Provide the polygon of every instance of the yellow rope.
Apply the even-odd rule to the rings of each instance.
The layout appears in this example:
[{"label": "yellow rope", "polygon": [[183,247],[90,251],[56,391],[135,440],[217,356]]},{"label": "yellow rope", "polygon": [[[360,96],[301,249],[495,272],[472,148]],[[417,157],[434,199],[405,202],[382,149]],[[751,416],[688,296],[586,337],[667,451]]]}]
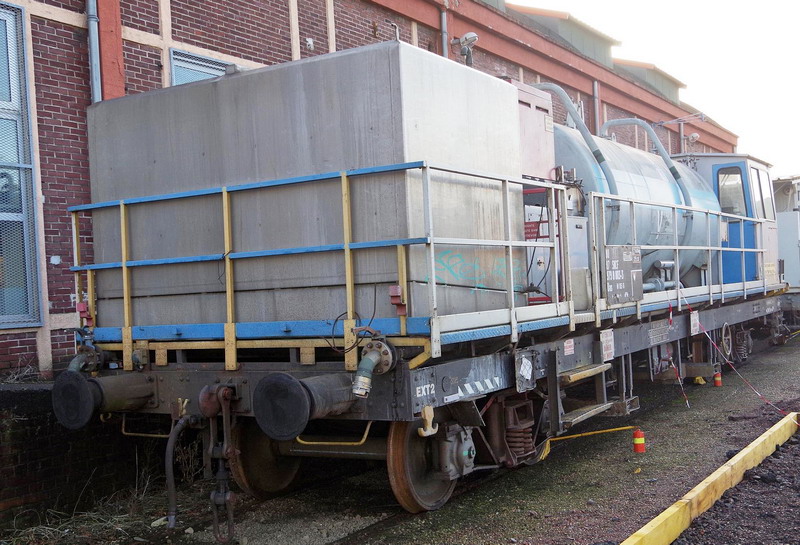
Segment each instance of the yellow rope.
[{"label": "yellow rope", "polygon": [[587,436],[612,432],[628,430],[637,428],[635,426],[627,426],[615,428],[595,431],[572,435],[550,438],[549,441],[556,441],[570,439]]}]

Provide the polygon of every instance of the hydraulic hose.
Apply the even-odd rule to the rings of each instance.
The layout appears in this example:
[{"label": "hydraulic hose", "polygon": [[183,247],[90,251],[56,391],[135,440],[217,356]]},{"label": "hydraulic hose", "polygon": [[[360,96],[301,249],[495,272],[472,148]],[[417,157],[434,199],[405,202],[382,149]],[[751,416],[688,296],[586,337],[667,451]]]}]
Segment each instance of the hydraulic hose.
[{"label": "hydraulic hose", "polygon": [[175,528],[177,515],[177,502],[174,469],[174,452],[177,441],[179,437],[186,427],[196,421],[196,417],[192,415],[183,415],[178,421],[171,431],[167,442],[165,458],[165,469],[167,486],[168,506],[168,515],[167,513],[168,528]]},{"label": "hydraulic hose", "polygon": [[355,379],[353,383],[352,391],[355,396],[362,398],[368,397],[371,387],[372,377],[374,370],[381,360],[381,354],[377,351],[369,351],[364,353],[359,363],[356,373]]}]

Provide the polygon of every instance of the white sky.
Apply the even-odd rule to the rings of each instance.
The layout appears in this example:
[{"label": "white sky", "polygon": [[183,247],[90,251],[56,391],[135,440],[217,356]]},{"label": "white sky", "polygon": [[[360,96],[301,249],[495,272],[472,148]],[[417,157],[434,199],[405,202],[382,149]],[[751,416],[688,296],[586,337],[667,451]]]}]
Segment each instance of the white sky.
[{"label": "white sky", "polygon": [[790,0],[762,0],[758,2],[738,0],[678,0],[654,2],[633,0],[506,0],[519,4],[566,12],[623,44],[612,49],[613,57],[651,63],[686,84],[680,98],[739,136],[738,152],[752,155],[774,165],[771,172],[773,178],[800,174],[800,59],[800,4]]}]

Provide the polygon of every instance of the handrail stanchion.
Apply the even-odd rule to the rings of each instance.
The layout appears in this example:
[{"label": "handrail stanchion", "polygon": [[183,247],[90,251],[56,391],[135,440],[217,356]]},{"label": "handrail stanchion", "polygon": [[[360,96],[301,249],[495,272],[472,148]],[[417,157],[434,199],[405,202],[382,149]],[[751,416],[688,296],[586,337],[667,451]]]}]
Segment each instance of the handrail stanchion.
[{"label": "handrail stanchion", "polygon": [[[636,215],[635,202],[632,200],[630,200],[630,212],[631,234],[631,239],[634,246],[638,245],[637,222]],[[637,300],[635,303],[636,307],[636,316],[638,320],[641,320],[641,300]]]},{"label": "handrail stanchion", "polygon": [[350,186],[347,172],[342,171],[340,175],[341,186],[343,228],[343,245],[345,266],[346,318],[343,322],[343,334],[345,350],[345,369],[349,371],[356,371],[358,364],[358,351],[348,347],[355,347],[357,341],[355,332],[353,331],[356,326],[355,313],[355,286],[351,244],[352,240],[352,220]]},{"label": "handrail stanchion", "polygon": [[[81,254],[80,237],[79,216],[79,212],[75,211],[71,212],[73,244],[73,267],[81,267]],[[83,290],[81,272],[79,269],[74,272],[74,278],[75,300],[77,304],[83,301]],[[84,325],[82,319],[80,326]]]},{"label": "handrail stanchion", "polygon": [[560,239],[561,268],[563,272],[564,284],[564,298],[567,303],[569,319],[569,327],[570,331],[575,331],[574,303],[573,298],[570,254],[569,227],[567,223],[567,206],[566,191],[563,189],[559,189],[558,194],[559,198],[558,202],[561,213],[558,215]]},{"label": "handrail stanchion", "polygon": [[224,326],[225,364],[225,371],[234,371],[238,369],[236,328],[235,319],[235,289],[233,269],[233,264],[230,255],[233,250],[232,237],[231,197],[226,187],[222,187],[223,225],[225,283],[226,291],[226,322]]},{"label": "handrail stanchion", "polygon": [[550,260],[550,292],[551,301],[555,306],[557,316],[561,314],[559,306],[558,273],[556,245],[557,240],[556,235],[556,222],[555,189],[551,187],[547,189],[548,223],[549,246]]},{"label": "handrail stanchion", "polygon": [[121,268],[123,288],[123,325],[122,332],[123,354],[123,369],[127,371],[133,370],[132,308],[131,294],[130,271],[128,265],[129,257],[129,230],[127,206],[123,200],[119,204],[120,226],[121,252]]},{"label": "handrail stanchion", "polygon": [[441,340],[438,316],[436,285],[435,253],[433,217],[433,212],[431,198],[430,177],[429,166],[422,166],[423,202],[426,243],[428,251],[428,295],[430,312],[431,358],[441,357]]},{"label": "handrail stanchion", "polygon": [[677,207],[673,206],[672,207],[673,238],[674,250],[673,279],[675,283],[675,288],[677,304],[677,311],[680,312],[682,305],[680,297],[680,272],[679,249],[678,220],[678,211]]},{"label": "handrail stanchion", "polygon": [[763,288],[763,294],[766,295],[767,291],[767,282],[766,259],[766,250],[764,242],[764,232],[766,225],[763,219],[759,224],[759,255],[761,263],[761,268]]},{"label": "handrail stanchion", "polygon": [[745,251],[744,230],[744,220],[740,220],[739,222],[740,238],[739,236],[740,244],[741,266],[741,276],[743,299],[747,300],[746,277],[746,260],[747,252]]},{"label": "handrail stanchion", "polygon": [[728,239],[728,243],[730,248],[729,233],[729,225],[727,220],[723,221],[723,215],[720,213],[717,217],[718,230],[717,237],[719,250],[718,257],[718,272],[719,276],[721,299],[720,297],[721,303],[725,304],[725,284],[724,280],[723,257],[725,250],[723,249],[723,225]]},{"label": "handrail stanchion", "polygon": [[513,255],[512,241],[513,235],[511,221],[511,210],[509,180],[502,180],[503,204],[504,234],[507,243],[505,247],[506,273],[506,279],[507,301],[509,313],[509,322],[511,330],[510,341],[515,344],[518,340],[518,332],[517,319],[515,307],[515,293]]},{"label": "handrail stanchion", "polygon": [[705,214],[706,234],[706,243],[708,248],[707,252],[706,267],[706,279],[709,289],[709,304],[713,303],[713,277],[712,264],[713,256],[711,240],[711,213],[707,210]]},{"label": "handrail stanchion", "polygon": [[[407,250],[405,244],[398,244],[396,248],[397,256],[398,280],[398,284],[400,288],[400,294],[399,298],[400,305],[406,306],[408,302]],[[398,316],[400,323],[400,336],[407,336],[407,314],[404,313]]]}]

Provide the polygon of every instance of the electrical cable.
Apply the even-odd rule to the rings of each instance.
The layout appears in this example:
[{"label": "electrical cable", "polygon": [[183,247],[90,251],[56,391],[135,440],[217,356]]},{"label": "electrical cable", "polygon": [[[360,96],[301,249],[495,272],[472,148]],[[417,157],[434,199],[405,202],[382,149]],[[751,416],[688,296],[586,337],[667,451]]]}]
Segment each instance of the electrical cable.
[{"label": "electrical cable", "polygon": [[[340,349],[335,346],[335,329],[338,322],[340,320],[347,315],[347,310],[336,317],[332,325],[330,339],[326,337],[324,339],[331,349],[340,354],[346,354],[359,346],[364,338],[364,335],[357,335],[357,339],[351,346]],[[371,327],[372,324],[376,315],[377,305],[377,283],[374,283],[373,302],[373,308],[371,317],[366,327]],[[361,321],[360,315],[354,311],[357,321]]]},{"label": "electrical cable", "polygon": [[[711,336],[708,331],[701,322],[697,321],[699,326],[711,344],[720,355],[722,359],[736,374],[761,400],[768,405],[774,408],[779,413],[784,416],[788,416],[790,413],[780,408],[758,391],[753,384],[744,377],[727,357]],[[690,312],[694,312],[687,299],[682,296]],[[794,419],[794,423],[800,427],[800,423],[798,423],[797,419]]]}]

